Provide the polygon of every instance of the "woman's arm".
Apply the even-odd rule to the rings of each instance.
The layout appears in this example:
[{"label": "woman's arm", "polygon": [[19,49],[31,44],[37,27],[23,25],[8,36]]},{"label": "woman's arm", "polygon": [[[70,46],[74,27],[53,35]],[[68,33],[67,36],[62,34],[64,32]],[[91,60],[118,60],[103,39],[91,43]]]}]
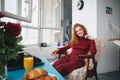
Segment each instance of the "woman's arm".
[{"label": "woman's arm", "polygon": [[61,51],[65,51],[70,48],[71,48],[70,45],[70,43],[68,43],[68,44],[60,48],[57,48]]},{"label": "woman's arm", "polygon": [[95,54],[97,52],[96,49],[95,42],[93,37],[89,35],[85,35],[85,39],[86,38],[90,39],[90,50],[91,54]]},{"label": "woman's arm", "polygon": [[69,44],[66,45],[60,48],[58,48],[52,52],[52,55],[55,55],[62,52],[66,52],[66,50],[70,48]]},{"label": "woman's arm", "polygon": [[96,54],[97,50],[96,49],[95,42],[96,41],[92,40],[90,42],[90,50],[91,54]]}]

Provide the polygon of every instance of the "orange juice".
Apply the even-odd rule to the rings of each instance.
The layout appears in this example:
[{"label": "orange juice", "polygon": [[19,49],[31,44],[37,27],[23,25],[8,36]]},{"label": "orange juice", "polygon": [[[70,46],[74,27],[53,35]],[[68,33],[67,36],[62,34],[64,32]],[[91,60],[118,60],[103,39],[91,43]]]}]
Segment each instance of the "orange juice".
[{"label": "orange juice", "polygon": [[24,57],[24,67],[28,72],[32,69],[34,60],[33,61],[33,57]]}]

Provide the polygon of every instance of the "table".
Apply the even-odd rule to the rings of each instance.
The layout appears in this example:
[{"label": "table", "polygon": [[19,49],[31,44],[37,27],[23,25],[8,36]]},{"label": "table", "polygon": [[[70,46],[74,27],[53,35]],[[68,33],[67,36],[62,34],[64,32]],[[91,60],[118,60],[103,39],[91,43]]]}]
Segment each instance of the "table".
[{"label": "table", "polygon": [[111,41],[118,46],[119,50],[119,71],[120,69],[120,38],[113,38],[108,40],[109,41]]},{"label": "table", "polygon": [[120,40],[114,40],[113,43],[115,43],[119,48],[120,46]]},{"label": "table", "polygon": [[[49,62],[46,58],[40,58],[44,63],[45,64],[38,66],[33,67],[36,68],[40,68],[44,69],[48,71],[48,73],[53,74],[55,74],[58,78],[58,80],[65,80],[63,76],[58,72],[56,70]],[[7,76],[8,74],[8,79],[6,80],[22,80],[24,76],[25,70],[23,69],[17,69],[19,70],[8,71]]]},{"label": "table", "polygon": [[120,40],[114,40],[113,43],[114,43],[118,46],[119,50],[119,71],[120,69]]}]

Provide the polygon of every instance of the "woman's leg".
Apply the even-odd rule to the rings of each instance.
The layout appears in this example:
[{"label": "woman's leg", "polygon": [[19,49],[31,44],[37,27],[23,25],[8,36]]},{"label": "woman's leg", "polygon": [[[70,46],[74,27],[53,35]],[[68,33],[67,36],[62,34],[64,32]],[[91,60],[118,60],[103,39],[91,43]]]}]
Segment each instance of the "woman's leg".
[{"label": "woman's leg", "polygon": [[61,58],[56,61],[54,62],[56,63],[53,63],[54,68],[55,67],[61,64],[65,63],[69,61],[69,55],[67,55]]},{"label": "woman's leg", "polygon": [[83,61],[78,61],[80,62],[76,61],[78,62],[74,62],[70,61],[72,62],[65,63],[58,65],[55,67],[58,71],[59,72],[63,75],[61,76],[65,76],[70,73],[74,70],[84,66],[85,64],[84,65]]}]

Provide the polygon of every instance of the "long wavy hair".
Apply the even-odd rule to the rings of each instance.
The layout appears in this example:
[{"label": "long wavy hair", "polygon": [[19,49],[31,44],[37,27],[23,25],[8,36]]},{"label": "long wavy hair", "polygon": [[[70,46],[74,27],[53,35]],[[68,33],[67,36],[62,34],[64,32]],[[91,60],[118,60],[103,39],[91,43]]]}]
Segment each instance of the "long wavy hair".
[{"label": "long wavy hair", "polygon": [[86,29],[84,25],[77,23],[73,26],[72,31],[72,38],[70,44],[70,46],[72,46],[79,43],[79,38],[76,33],[76,29],[75,31],[76,27],[78,27],[78,26],[82,28],[84,33],[83,35],[88,35],[87,29]]}]

